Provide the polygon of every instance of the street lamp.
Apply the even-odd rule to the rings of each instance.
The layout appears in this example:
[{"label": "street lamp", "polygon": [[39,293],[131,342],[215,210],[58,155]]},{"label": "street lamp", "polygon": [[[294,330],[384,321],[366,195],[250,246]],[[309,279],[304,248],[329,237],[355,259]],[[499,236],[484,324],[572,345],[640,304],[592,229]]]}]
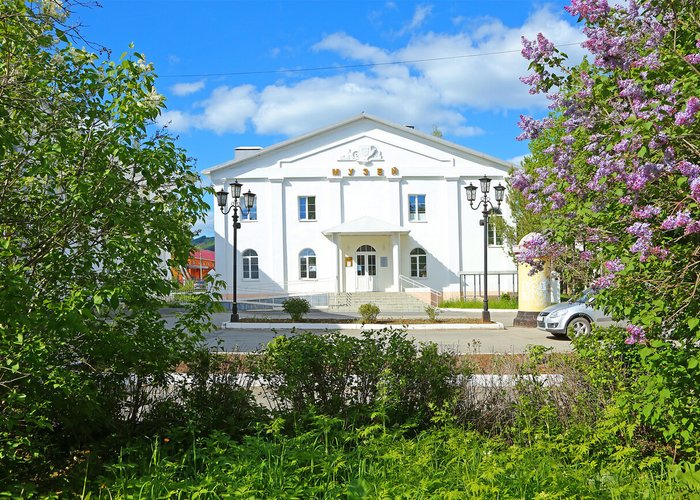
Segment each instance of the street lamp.
[{"label": "street lamp", "polygon": [[[233,296],[230,322],[239,322],[237,302],[237,231],[241,226],[239,219],[239,213],[242,185],[237,180],[230,184],[230,189],[232,197],[232,204],[226,209],[228,193],[224,188],[216,192],[217,203],[223,214],[226,215],[232,211],[233,231]],[[243,195],[243,202],[248,211],[252,210],[255,202],[255,195],[249,190]]]},{"label": "street lamp", "polygon": [[[477,187],[470,183],[470,185],[465,187],[466,195],[472,209],[477,211],[481,205],[483,208],[482,212],[483,220],[479,222],[484,228],[484,281],[483,302],[482,321],[487,322],[491,322],[488,306],[488,260],[487,256],[488,242],[488,230],[489,206],[491,210],[495,208],[488,195],[490,188],[491,179],[485,176],[479,179],[481,192],[483,195],[479,202],[474,206],[477,194]],[[499,207],[504,198],[505,187],[500,184],[494,187],[495,193],[495,199],[497,203],[497,207]]]}]

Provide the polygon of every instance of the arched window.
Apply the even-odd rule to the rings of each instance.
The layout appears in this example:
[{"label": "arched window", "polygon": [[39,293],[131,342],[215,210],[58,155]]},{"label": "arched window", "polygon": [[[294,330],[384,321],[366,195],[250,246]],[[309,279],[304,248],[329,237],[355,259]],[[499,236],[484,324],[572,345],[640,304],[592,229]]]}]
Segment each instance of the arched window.
[{"label": "arched window", "polygon": [[249,249],[242,252],[243,270],[243,279],[250,280],[259,280],[258,254],[253,250]]},{"label": "arched window", "polygon": [[375,248],[370,245],[361,245],[357,250],[357,252],[376,252]]},{"label": "arched window", "polygon": [[415,248],[410,252],[411,270],[411,277],[415,277],[422,278],[427,277],[427,255],[425,251],[421,248]]},{"label": "arched window", "polygon": [[299,256],[300,268],[300,279],[317,279],[316,261],[316,257],[314,251],[308,248],[306,248],[300,252]]},{"label": "arched window", "polygon": [[503,236],[502,232],[504,223],[501,210],[496,208],[489,211],[488,240],[488,245],[493,246],[503,246]]}]

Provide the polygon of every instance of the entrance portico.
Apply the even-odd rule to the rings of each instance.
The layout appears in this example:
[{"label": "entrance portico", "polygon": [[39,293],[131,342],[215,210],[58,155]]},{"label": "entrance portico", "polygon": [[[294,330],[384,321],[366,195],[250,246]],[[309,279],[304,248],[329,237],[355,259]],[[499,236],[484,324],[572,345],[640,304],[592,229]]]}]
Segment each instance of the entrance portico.
[{"label": "entrance portico", "polygon": [[401,236],[409,233],[408,229],[372,217],[366,216],[339,225],[323,231],[324,235],[332,240],[337,250],[337,292],[384,291],[400,291],[401,259]]}]

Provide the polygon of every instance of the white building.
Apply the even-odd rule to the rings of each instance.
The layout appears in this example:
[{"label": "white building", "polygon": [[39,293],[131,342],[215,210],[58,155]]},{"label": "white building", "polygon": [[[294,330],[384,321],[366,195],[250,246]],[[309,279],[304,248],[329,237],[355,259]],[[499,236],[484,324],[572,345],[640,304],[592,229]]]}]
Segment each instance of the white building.
[{"label": "white building", "polygon": [[[238,300],[269,295],[329,292],[389,291],[436,292],[446,297],[459,297],[461,273],[468,294],[481,294],[480,278],[483,272],[483,228],[479,223],[483,213],[470,208],[464,188],[485,175],[493,179],[492,186],[504,181],[511,164],[427,134],[363,114],[323,129],[263,149],[258,147],[237,148],[235,158],[205,171],[217,191],[235,180],[257,195],[255,209],[243,214],[238,235]],[[488,237],[489,293],[517,290],[513,277],[516,269],[492,225]],[[232,277],[233,222],[215,207],[216,269],[228,283]],[[504,272],[503,280],[490,275]],[[503,204],[503,215],[508,218],[507,205]]]}]

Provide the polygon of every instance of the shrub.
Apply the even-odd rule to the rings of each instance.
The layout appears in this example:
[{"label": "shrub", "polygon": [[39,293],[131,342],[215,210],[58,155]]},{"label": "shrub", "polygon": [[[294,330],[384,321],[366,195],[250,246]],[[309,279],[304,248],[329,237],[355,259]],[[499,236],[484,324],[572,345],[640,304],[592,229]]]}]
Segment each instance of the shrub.
[{"label": "shrub", "polygon": [[361,305],[358,309],[358,311],[362,318],[362,323],[370,323],[375,322],[380,311],[379,307],[377,305],[370,303],[366,303]]},{"label": "shrub", "polygon": [[310,311],[310,303],[306,299],[299,297],[290,297],[283,302],[283,307],[284,311],[290,315],[292,321],[298,322],[303,320],[304,316]]},{"label": "shrub", "polygon": [[439,315],[441,311],[437,308],[433,306],[429,305],[424,309],[430,321],[434,322],[438,321],[438,315]]},{"label": "shrub", "polygon": [[408,422],[427,423],[434,412],[453,400],[458,388],[456,382],[458,371],[456,357],[451,353],[440,353],[436,344],[417,344],[401,330],[364,331],[361,338],[354,338],[335,332],[319,335],[308,332],[289,337],[279,336],[270,342],[254,363],[253,372],[263,380],[263,391],[273,409],[283,415],[296,417],[307,414],[311,410],[317,414],[343,418],[353,424],[367,422],[378,416],[386,423],[399,423]]}]

